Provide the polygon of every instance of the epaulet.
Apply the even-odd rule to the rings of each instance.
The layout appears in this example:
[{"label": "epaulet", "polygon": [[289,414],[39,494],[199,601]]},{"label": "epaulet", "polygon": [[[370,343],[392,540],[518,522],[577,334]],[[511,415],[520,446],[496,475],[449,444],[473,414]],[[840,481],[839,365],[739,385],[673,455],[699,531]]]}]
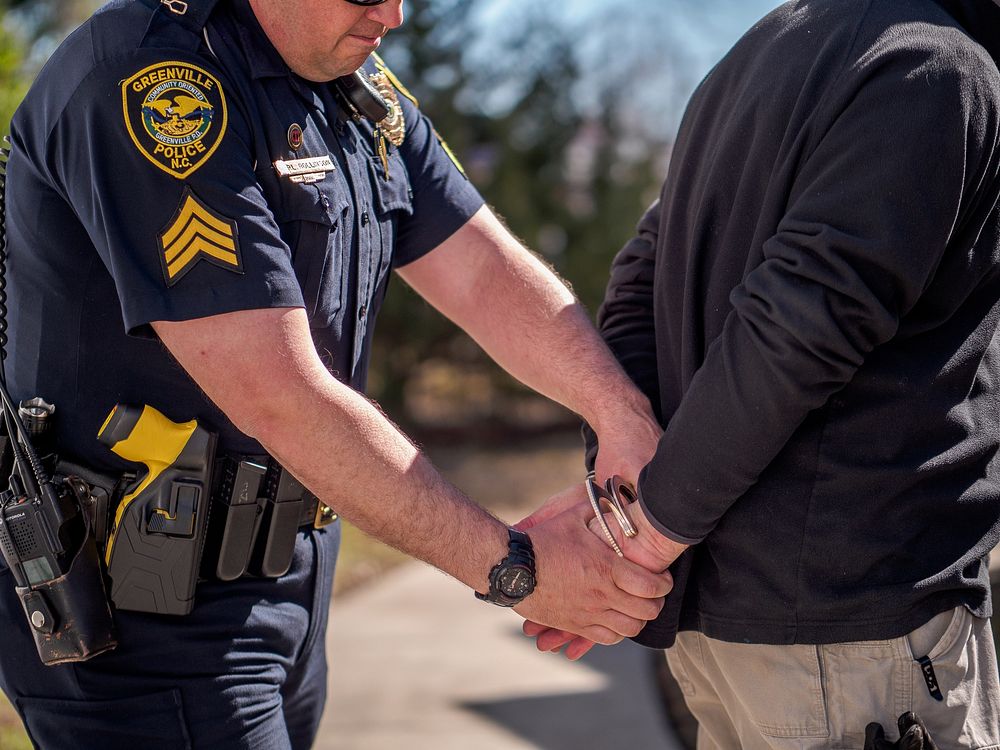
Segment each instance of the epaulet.
[{"label": "epaulet", "polygon": [[142,0],[154,13],[143,42],[176,44],[182,48],[200,45],[203,31],[211,14],[219,0],[158,0]]},{"label": "epaulet", "polygon": [[386,76],[397,91],[409,100],[416,106],[419,107],[419,103],[415,96],[405,87],[377,53],[373,53],[371,57],[378,71],[382,73]]}]

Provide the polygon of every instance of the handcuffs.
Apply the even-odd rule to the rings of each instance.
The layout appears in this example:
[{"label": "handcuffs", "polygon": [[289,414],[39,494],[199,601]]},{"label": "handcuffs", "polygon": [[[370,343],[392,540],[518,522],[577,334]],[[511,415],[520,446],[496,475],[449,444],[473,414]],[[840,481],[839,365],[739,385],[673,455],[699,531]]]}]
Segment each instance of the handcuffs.
[{"label": "handcuffs", "polygon": [[619,524],[626,538],[634,538],[638,533],[636,528],[626,513],[626,506],[637,500],[637,494],[631,484],[618,475],[614,475],[606,481],[604,487],[597,484],[595,472],[591,471],[587,476],[584,484],[594,513],[610,545],[619,557],[624,557],[624,553],[614,537],[604,517],[604,505],[610,510]]}]

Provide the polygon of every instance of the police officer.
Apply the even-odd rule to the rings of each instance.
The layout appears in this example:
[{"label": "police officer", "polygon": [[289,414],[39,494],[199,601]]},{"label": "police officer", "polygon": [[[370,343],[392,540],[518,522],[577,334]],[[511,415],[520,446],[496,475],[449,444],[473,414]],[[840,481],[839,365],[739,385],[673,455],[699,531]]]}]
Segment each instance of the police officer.
[{"label": "police officer", "polygon": [[[196,419],[219,434],[218,454],[269,454],[329,506],[373,535],[443,569],[494,603],[512,605],[524,616],[608,644],[636,631],[659,610],[670,580],[615,557],[574,510],[518,536],[446,483],[418,450],[363,395],[374,321],[393,269],[444,314],[464,327],[511,373],[587,418],[602,439],[601,470],[635,479],[660,434],[646,398],[633,388],[565,287],[506,231],[486,207],[405,89],[373,54],[386,32],[402,23],[401,0],[116,0],[100,10],[57,50],[14,117],[8,200],[10,331],[6,372],[16,399],[40,395],[57,405],[56,443],[59,454],[105,473],[129,469],[94,438],[114,403],[151,404],[175,420]],[[4,645],[0,652],[0,680],[40,748],[305,748],[314,738],[325,695],[324,631],[339,528],[300,529],[288,573],[279,577],[200,582],[192,613],[182,618],[123,610],[116,612],[119,647],[88,662],[55,667],[40,666],[9,578],[0,587]],[[371,115],[335,81],[360,69],[387,108],[388,116]]]}]

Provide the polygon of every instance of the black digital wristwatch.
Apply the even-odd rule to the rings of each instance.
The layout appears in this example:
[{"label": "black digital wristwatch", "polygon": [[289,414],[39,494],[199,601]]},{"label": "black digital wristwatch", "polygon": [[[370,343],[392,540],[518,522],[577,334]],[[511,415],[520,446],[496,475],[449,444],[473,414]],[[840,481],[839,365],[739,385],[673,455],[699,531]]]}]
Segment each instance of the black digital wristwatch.
[{"label": "black digital wristwatch", "polygon": [[509,528],[508,555],[492,568],[489,575],[489,591],[485,594],[475,592],[476,598],[504,607],[514,607],[534,591],[537,581],[536,577],[534,552],[530,537],[525,533]]}]

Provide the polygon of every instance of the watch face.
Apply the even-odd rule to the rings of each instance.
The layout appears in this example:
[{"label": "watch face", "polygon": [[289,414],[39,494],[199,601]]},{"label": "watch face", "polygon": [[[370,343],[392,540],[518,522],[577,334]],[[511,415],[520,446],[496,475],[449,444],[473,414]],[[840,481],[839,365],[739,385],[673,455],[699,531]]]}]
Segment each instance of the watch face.
[{"label": "watch face", "polygon": [[532,592],[535,586],[535,577],[527,567],[521,566],[511,566],[501,571],[497,579],[497,588],[505,595],[512,598],[523,598]]}]

